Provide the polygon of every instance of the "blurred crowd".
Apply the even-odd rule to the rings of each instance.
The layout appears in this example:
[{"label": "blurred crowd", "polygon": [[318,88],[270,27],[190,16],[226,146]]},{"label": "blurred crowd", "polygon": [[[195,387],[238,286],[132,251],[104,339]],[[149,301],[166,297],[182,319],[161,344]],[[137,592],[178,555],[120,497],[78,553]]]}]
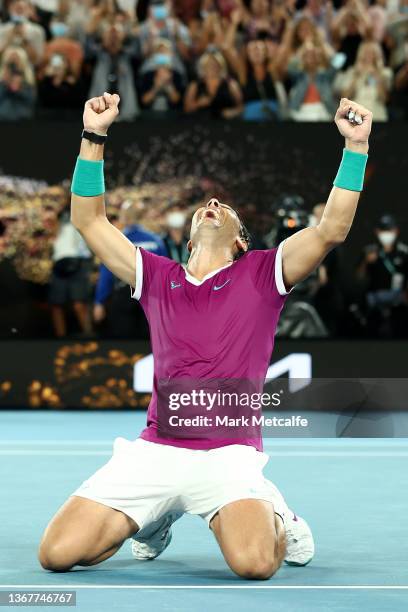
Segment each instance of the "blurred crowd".
[{"label": "blurred crowd", "polygon": [[0,0],[0,121],[10,121],[39,116],[62,118],[76,116],[86,99],[107,91],[121,95],[121,121],[148,115],[158,118],[180,115],[207,118],[262,120],[325,121],[332,117],[339,97],[349,97],[370,108],[376,121],[406,119],[408,115],[408,0]]},{"label": "blurred crowd", "polygon": [[[69,185],[49,186],[24,179],[0,177],[0,290],[3,296],[0,335],[42,335],[147,339],[149,335],[147,323],[139,303],[130,299],[130,290],[93,257],[80,235],[70,223],[69,206]],[[278,336],[294,338],[317,337],[362,337],[397,338],[408,337],[408,248],[400,234],[398,219],[385,212],[372,224],[370,241],[361,250],[359,257],[351,256],[347,246],[332,251],[312,276],[294,288],[289,296],[279,323]],[[139,187],[118,187],[106,193],[107,213],[110,221],[135,244],[185,265],[189,258],[188,241],[192,213],[219,188],[208,180],[189,177],[157,184],[145,183]],[[262,249],[274,247],[293,233],[305,227],[318,225],[325,204],[306,206],[301,195],[283,195],[263,211],[250,203],[236,207],[251,234],[251,248]],[[25,293],[18,295],[18,285],[24,286]]]}]

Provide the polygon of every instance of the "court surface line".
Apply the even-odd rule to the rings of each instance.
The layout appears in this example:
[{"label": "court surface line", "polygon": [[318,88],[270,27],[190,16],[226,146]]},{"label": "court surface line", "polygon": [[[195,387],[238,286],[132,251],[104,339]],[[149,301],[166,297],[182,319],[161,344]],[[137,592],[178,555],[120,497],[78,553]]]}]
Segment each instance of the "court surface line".
[{"label": "court surface line", "polygon": [[250,585],[82,585],[75,585],[67,584],[57,585],[51,584],[29,585],[0,584],[0,589],[24,589],[63,590],[67,591],[77,589],[158,589],[162,590],[203,589],[258,589],[281,590],[408,590],[408,586],[398,585],[295,585],[291,586],[287,585],[268,585],[264,586]]},{"label": "court surface line", "polygon": [[[291,438],[287,440],[280,438],[264,438],[264,446],[278,446],[282,447],[295,445],[300,446],[317,447],[328,446],[332,441],[337,445],[341,440],[340,445],[346,448],[357,446],[362,447],[401,446],[408,447],[408,442],[407,438],[377,438],[374,440],[359,438],[326,438]],[[91,440],[89,439],[67,439],[63,440],[49,439],[0,439],[0,445],[8,446],[17,445],[51,445],[68,446],[72,445],[83,446],[112,446],[115,436],[110,439]],[[132,438],[133,440],[138,438]]]},{"label": "court surface line", "polygon": [[[349,458],[386,457],[408,457],[408,452],[398,452],[388,451],[390,452],[354,451],[350,452],[344,451],[336,451],[332,452],[328,451],[273,451],[271,453],[272,457],[336,457]],[[99,450],[35,450],[13,449],[7,450],[0,450],[0,456],[111,456],[113,451]]]}]

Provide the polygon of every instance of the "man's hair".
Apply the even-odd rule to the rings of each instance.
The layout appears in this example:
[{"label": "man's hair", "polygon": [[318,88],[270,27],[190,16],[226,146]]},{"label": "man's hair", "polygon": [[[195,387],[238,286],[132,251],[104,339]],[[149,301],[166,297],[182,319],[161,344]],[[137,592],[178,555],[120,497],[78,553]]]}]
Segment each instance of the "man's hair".
[{"label": "man's hair", "polygon": [[250,250],[251,246],[251,235],[249,231],[243,222],[238,212],[236,211],[235,211],[237,215],[240,225],[239,237],[246,243],[247,247],[247,251],[239,250],[238,251],[235,255],[234,260],[236,260],[243,256],[246,252]]}]

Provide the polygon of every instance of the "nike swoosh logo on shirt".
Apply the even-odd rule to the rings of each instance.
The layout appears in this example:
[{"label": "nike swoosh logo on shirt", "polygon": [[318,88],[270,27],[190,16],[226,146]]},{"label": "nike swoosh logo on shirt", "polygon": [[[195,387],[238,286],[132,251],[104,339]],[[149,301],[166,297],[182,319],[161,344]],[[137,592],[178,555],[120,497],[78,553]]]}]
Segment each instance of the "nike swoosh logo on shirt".
[{"label": "nike swoosh logo on shirt", "polygon": [[221,285],[217,286],[218,285],[214,285],[213,290],[216,291],[220,290],[221,289],[230,282],[231,279],[229,279]]},{"label": "nike swoosh logo on shirt", "polygon": [[171,289],[173,289],[181,287],[181,283],[177,284],[176,282],[172,281],[171,282]]}]

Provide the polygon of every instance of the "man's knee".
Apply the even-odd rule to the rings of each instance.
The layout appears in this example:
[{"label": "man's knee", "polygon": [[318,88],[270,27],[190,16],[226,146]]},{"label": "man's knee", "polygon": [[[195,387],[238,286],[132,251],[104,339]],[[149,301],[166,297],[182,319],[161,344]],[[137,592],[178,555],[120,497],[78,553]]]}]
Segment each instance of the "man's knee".
[{"label": "man's knee", "polygon": [[60,542],[57,541],[50,543],[41,542],[38,553],[38,558],[41,565],[44,569],[56,572],[65,572],[70,570],[77,562],[72,556],[69,551],[69,547],[62,541]]},{"label": "man's knee", "polygon": [[257,580],[265,580],[274,575],[279,568],[281,563],[275,555],[273,550],[267,551],[260,547],[255,546],[235,553],[229,561],[230,568],[238,575],[243,578]]}]

